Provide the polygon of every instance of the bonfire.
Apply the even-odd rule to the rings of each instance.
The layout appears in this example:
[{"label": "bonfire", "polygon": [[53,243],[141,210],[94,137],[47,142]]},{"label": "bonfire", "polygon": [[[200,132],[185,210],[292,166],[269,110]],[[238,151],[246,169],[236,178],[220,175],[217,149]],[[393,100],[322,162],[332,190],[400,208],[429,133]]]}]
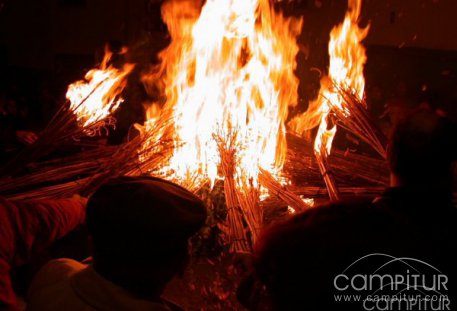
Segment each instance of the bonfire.
[{"label": "bonfire", "polygon": [[[274,196],[287,205],[290,213],[302,211],[314,206],[312,198],[297,195],[284,171],[287,152],[286,129],[289,108],[298,104],[298,79],[294,74],[298,49],[297,39],[301,32],[303,23],[300,18],[286,17],[275,10],[269,0],[207,0],[203,6],[199,0],[165,1],[161,13],[171,35],[171,44],[159,54],[161,63],[141,78],[147,90],[160,90],[165,101],[151,104],[146,114],[146,123],[136,126],[139,135],[119,147],[106,147],[77,156],[67,161],[47,163],[34,173],[16,180],[21,187],[29,186],[37,180],[53,181],[56,175],[66,171],[66,179],[83,174],[85,178],[12,196],[18,198],[67,196],[77,192],[89,195],[106,179],[121,175],[154,175],[173,181],[198,194],[205,187],[211,188],[218,182],[223,183],[227,215],[225,223],[227,242],[233,252],[249,252],[258,237],[265,217],[264,201]],[[364,98],[364,82],[363,69],[366,58],[362,42],[369,30],[358,26],[361,4],[361,0],[349,0],[349,8],[343,23],[332,30],[329,46],[330,62],[328,73],[323,79],[319,95],[304,114],[293,118],[289,125],[292,132],[302,135],[317,127],[317,135],[314,142],[314,153],[330,199],[338,199],[339,193],[329,161],[333,141],[338,125],[342,125],[362,137],[381,154],[385,155],[384,140],[369,119]],[[123,101],[120,95],[125,85],[125,80],[134,67],[128,64],[122,69],[110,67],[109,54],[100,67],[89,72],[84,80],[71,85],[66,93],[70,104],[58,113],[34,148],[49,151],[45,142],[52,141],[56,147],[65,140],[100,134],[100,129],[112,125],[112,114]]]}]

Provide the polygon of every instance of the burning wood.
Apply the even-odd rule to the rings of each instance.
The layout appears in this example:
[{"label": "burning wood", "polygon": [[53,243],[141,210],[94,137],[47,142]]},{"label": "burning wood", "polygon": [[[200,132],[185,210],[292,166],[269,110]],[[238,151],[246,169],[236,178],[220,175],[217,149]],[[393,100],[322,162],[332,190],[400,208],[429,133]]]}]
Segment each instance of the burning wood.
[{"label": "burning wood", "polygon": [[332,171],[331,172],[330,166],[328,162],[328,155],[325,151],[325,149],[322,154],[320,149],[320,151],[315,152],[316,159],[322,176],[326,185],[328,192],[328,193],[330,200],[335,201],[339,199],[339,194]]},{"label": "burning wood", "polygon": [[270,194],[278,197],[297,212],[300,212],[312,207],[314,205],[308,200],[303,200],[298,196],[292,192],[275,180],[273,176],[267,171],[260,168],[260,173],[259,178],[261,185],[267,188]]},{"label": "burning wood", "polygon": [[69,111],[75,115],[79,126],[87,135],[96,135],[100,128],[112,125],[110,117],[123,101],[119,96],[122,92],[126,84],[125,79],[134,68],[134,64],[126,64],[123,69],[118,69],[109,64],[112,54],[111,52],[105,50],[105,56],[99,68],[91,70],[87,73],[84,80],[78,81],[70,85],[67,90],[66,97],[70,103]]},{"label": "burning wood", "polygon": [[43,156],[66,144],[70,144],[84,136],[93,136],[100,132],[103,128],[110,127],[115,125],[115,120],[109,116],[114,112],[122,101],[119,96],[125,86],[125,77],[133,70],[134,65],[127,64],[122,71],[108,65],[111,54],[107,53],[100,68],[89,71],[86,75],[86,80],[77,82],[69,86],[67,93],[67,97],[70,105],[64,104],[54,116],[47,126],[40,134],[38,140],[27,148],[0,170],[0,175],[10,175],[15,173],[29,163],[39,160]]},{"label": "burning wood", "polygon": [[236,189],[235,177],[236,159],[236,133],[234,133],[226,139],[215,135],[214,137],[217,142],[220,154],[221,154],[221,168],[223,176],[225,176],[224,183],[224,189],[227,211],[227,218],[226,225],[227,231],[225,235],[227,239],[226,243],[230,246],[230,251],[238,253],[249,252],[251,248],[243,220],[243,215],[242,208],[239,201],[238,192]]},{"label": "burning wood", "polygon": [[115,153],[105,160],[104,165],[100,167],[98,174],[95,174],[91,180],[81,188],[79,192],[86,196],[91,194],[108,179],[119,176],[128,175],[134,176],[147,174],[154,175],[168,160],[171,154],[172,148],[172,141],[162,138],[163,132],[168,125],[167,121],[157,122],[154,126],[149,127],[148,131],[144,131],[132,140],[120,146]]},{"label": "burning wood", "polygon": [[[302,19],[287,18],[274,11],[269,0],[217,0],[208,2],[201,8],[192,1],[165,1],[162,11],[163,18],[167,25],[172,39],[170,46],[159,54],[163,64],[155,72],[143,79],[147,81],[158,81],[158,86],[166,97],[165,109],[170,111],[173,124],[173,140],[177,143],[170,161],[164,169],[172,179],[185,186],[192,180],[192,184],[214,183],[216,179],[221,177],[218,172],[221,155],[213,136],[215,129],[229,124],[236,129],[239,145],[237,166],[234,172],[236,180],[241,177],[251,181],[256,189],[258,185],[259,165],[276,177],[280,175],[286,154],[285,125],[289,106],[297,103],[298,80],[293,72],[296,67],[296,56],[298,52],[297,37],[301,31]],[[229,136],[229,128],[222,128],[222,136]]]},{"label": "burning wood", "polygon": [[348,0],[348,10],[343,23],[333,28],[330,34],[329,50],[330,60],[328,77],[323,77],[318,98],[314,101],[303,115],[294,118],[290,123],[291,128],[298,134],[302,135],[313,128],[319,126],[314,146],[316,157],[331,199],[339,198],[334,180],[330,173],[327,157],[331,154],[332,142],[337,130],[336,125],[328,126],[329,118],[335,114],[342,124],[351,131],[355,133],[375,148],[385,158],[383,141],[372,122],[368,122],[366,107],[362,101],[354,100],[354,98],[363,98],[365,85],[363,70],[366,59],[365,49],[361,43],[368,33],[369,27],[363,29],[358,26],[361,7],[361,0]]},{"label": "burning wood", "polygon": [[242,188],[236,186],[236,194],[245,220],[249,229],[250,236],[251,240],[251,245],[255,245],[258,238],[264,222],[263,215],[263,208],[259,204],[260,198],[259,193],[259,189],[255,187],[251,184],[243,184]]},{"label": "burning wood", "polygon": [[[259,173],[260,166],[275,178],[280,176],[286,155],[285,124],[289,106],[297,103],[298,80],[293,73],[296,66],[296,56],[298,52],[297,37],[301,31],[302,19],[287,18],[274,11],[269,0],[206,1],[202,8],[191,1],[169,1],[164,3],[162,14],[170,32],[172,40],[170,46],[159,54],[162,62],[158,69],[143,79],[151,87],[151,80],[167,96],[164,109],[168,111],[173,124],[171,132],[175,145],[172,157],[162,170],[163,175],[193,191],[208,182],[213,186],[216,179],[224,178],[231,234],[235,234],[235,241],[248,238],[244,231],[249,230],[251,239],[255,240],[263,221],[263,212],[259,205],[260,196]],[[237,249],[247,249],[243,241]],[[159,106],[153,105],[153,111]],[[154,113],[150,119],[155,120]]]},{"label": "burning wood", "polygon": [[387,140],[384,134],[375,123],[369,115],[366,109],[366,104],[363,99],[359,98],[353,90],[340,87],[342,86],[335,85],[336,90],[343,101],[343,106],[347,107],[344,109],[352,112],[348,115],[345,115],[340,109],[333,109],[335,115],[340,122],[340,126],[346,129],[356,135],[371,146],[381,157],[385,159],[387,158],[386,149],[386,142]]}]

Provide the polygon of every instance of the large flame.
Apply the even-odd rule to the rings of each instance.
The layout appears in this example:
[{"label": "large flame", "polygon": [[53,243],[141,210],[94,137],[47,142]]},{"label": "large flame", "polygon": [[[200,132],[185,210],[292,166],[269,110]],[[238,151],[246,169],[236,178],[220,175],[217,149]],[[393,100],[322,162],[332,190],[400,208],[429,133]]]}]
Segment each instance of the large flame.
[{"label": "large flame", "polygon": [[268,0],[207,0],[203,8],[194,1],[167,1],[162,8],[162,15],[169,29],[172,40],[170,46],[161,53],[162,70],[159,74],[166,99],[165,109],[171,112],[174,128],[175,150],[167,168],[176,180],[184,183],[188,180],[194,180],[198,184],[208,181],[213,182],[222,174],[217,170],[221,159],[214,135],[224,138],[236,137],[237,148],[235,177],[239,185],[257,185],[259,166],[277,176],[280,172],[284,163],[286,150],[285,129],[284,123],[287,117],[288,107],[297,104],[298,79],[293,75],[296,65],[295,57],[298,52],[296,40],[301,30],[301,19],[287,18],[273,10]]},{"label": "large flame", "polygon": [[350,110],[344,103],[343,99],[338,91],[342,89],[349,90],[360,98],[364,96],[365,81],[363,71],[366,60],[366,56],[365,49],[361,42],[365,38],[368,33],[369,27],[361,28],[358,25],[361,7],[361,0],[348,0],[348,10],[343,23],[333,28],[330,34],[330,38],[328,49],[330,59],[328,76],[323,77],[318,98],[314,102],[310,103],[309,109],[302,115],[294,118],[290,123],[291,128],[297,133],[302,135],[307,131],[319,125],[315,141],[314,149],[317,154],[325,156],[330,154],[333,139],[336,133],[336,125],[330,123],[328,119],[329,115],[333,109],[339,109],[345,115],[350,115]]},{"label": "large flame", "polygon": [[115,68],[109,64],[112,54],[106,51],[104,59],[99,68],[90,70],[86,75],[84,80],[77,81],[69,86],[65,97],[70,101],[70,109],[76,116],[78,123],[85,128],[92,126],[103,120],[112,114],[119,106],[123,101],[119,96],[125,86],[125,79],[135,66],[131,64],[127,64],[121,69]]}]

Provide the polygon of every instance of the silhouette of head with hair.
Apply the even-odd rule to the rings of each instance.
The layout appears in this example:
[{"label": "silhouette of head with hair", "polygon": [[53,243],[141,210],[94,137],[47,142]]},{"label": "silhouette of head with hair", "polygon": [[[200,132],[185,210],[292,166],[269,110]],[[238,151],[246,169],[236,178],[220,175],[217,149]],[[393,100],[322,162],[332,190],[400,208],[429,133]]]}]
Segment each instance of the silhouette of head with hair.
[{"label": "silhouette of head with hair", "polygon": [[335,302],[334,295],[339,294],[334,285],[334,278],[353,262],[364,255],[377,252],[395,253],[395,246],[392,242],[395,236],[390,236],[390,219],[383,211],[369,208],[364,204],[345,203],[341,202],[315,208],[304,213],[296,215],[287,220],[275,224],[265,229],[255,247],[252,275],[241,283],[238,293],[239,300],[250,310],[358,310],[354,304],[347,304],[340,302]]},{"label": "silhouette of head with hair", "polygon": [[392,185],[419,190],[425,190],[429,193],[443,193],[450,194],[452,187],[452,164],[456,160],[457,146],[457,136],[456,126],[448,119],[439,115],[428,109],[421,109],[410,115],[399,122],[396,126],[391,137],[388,152],[389,162],[392,175]]}]

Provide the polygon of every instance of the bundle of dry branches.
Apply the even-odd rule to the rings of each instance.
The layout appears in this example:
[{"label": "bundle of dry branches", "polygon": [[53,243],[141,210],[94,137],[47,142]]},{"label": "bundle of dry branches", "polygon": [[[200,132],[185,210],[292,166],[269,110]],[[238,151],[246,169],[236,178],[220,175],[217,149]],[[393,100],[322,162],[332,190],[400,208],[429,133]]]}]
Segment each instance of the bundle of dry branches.
[{"label": "bundle of dry branches", "polygon": [[259,204],[260,196],[259,189],[253,185],[251,181],[242,181],[241,184],[236,187],[236,195],[238,199],[244,219],[249,229],[250,236],[251,240],[251,245],[255,245],[255,244],[259,237],[260,231],[263,226],[263,207]]},{"label": "bundle of dry branches", "polygon": [[64,183],[70,180],[80,179],[91,175],[97,172],[104,162],[107,159],[115,152],[116,146],[99,146],[96,148],[80,152],[74,155],[36,163],[25,175],[10,177],[12,176],[4,176],[0,178],[0,192],[3,196],[9,193],[18,193],[32,189],[43,187],[45,185],[60,183]]},{"label": "bundle of dry branches", "polygon": [[237,194],[235,179],[234,180],[236,163],[236,132],[232,136],[227,139],[220,135],[213,135],[217,142],[221,159],[221,169],[224,176],[224,189],[227,211],[226,230],[224,233],[223,237],[227,239],[226,243],[230,246],[230,252],[243,253],[248,252],[252,249],[247,236],[247,231],[243,219],[243,215]]},{"label": "bundle of dry branches", "polygon": [[[386,161],[377,157],[373,157],[369,155],[340,150],[333,146],[329,160],[335,179],[339,186],[338,188],[355,186],[366,187],[376,187],[380,186],[385,187],[389,185],[389,170]],[[291,189],[295,189],[296,186],[305,185],[320,186],[321,174],[315,157],[312,143],[305,141],[300,137],[288,133],[287,140],[288,152],[284,172],[294,183]]]},{"label": "bundle of dry branches", "polygon": [[102,146],[90,151],[80,153],[71,157],[59,159],[41,163],[36,163],[37,169],[31,174],[19,177],[7,177],[8,183],[0,186],[0,193],[7,198],[22,199],[56,198],[69,197],[77,193],[86,196],[91,194],[108,179],[123,175],[131,175],[152,174],[166,162],[171,154],[173,145],[171,140],[162,139],[161,135],[168,126],[168,122],[164,121],[156,124],[149,128],[147,132],[141,133],[129,141],[119,146]]},{"label": "bundle of dry branches", "polygon": [[42,157],[49,154],[53,151],[67,143],[72,142],[66,140],[69,138],[76,138],[81,129],[77,125],[75,116],[69,110],[61,110],[55,120],[50,123],[40,134],[36,142],[26,148],[4,166],[0,170],[0,175],[13,175],[24,168],[28,164],[36,161]]},{"label": "bundle of dry branches", "polygon": [[[342,110],[335,106],[332,111],[338,119],[341,127],[346,129],[354,134],[370,145],[382,158],[386,159],[386,145],[387,141],[385,136],[370,116],[366,108],[367,106],[365,100],[358,97],[354,90],[342,87],[334,83],[333,85],[335,90],[343,100],[342,105],[345,108]],[[332,106],[332,103],[329,99],[328,103]],[[349,110],[349,113],[344,112]]]},{"label": "bundle of dry branches", "polygon": [[68,101],[64,103],[53,117],[44,130],[40,133],[36,142],[26,148],[2,168],[0,170],[0,176],[7,175],[13,175],[20,171],[29,163],[38,161],[42,157],[67,144],[71,145],[77,143],[83,136],[95,136],[101,134],[105,130],[106,132],[109,127],[114,127],[116,121],[111,115],[113,111],[117,109],[122,101],[119,96],[125,87],[126,82],[126,78],[135,66],[127,63],[121,71],[108,65],[111,55],[106,55],[99,69],[93,69],[86,74],[86,80],[78,81],[70,85],[67,94]]},{"label": "bundle of dry branches", "polygon": [[335,201],[339,199],[339,194],[334,177],[333,173],[328,162],[328,156],[324,151],[324,154],[323,154],[319,152],[315,152],[315,154],[318,166],[327,188],[328,193],[330,200]]},{"label": "bundle of dry branches", "polygon": [[259,181],[264,187],[268,189],[270,194],[276,196],[286,203],[288,206],[292,207],[296,212],[301,212],[313,206],[304,201],[298,196],[275,180],[273,176],[267,171],[259,167],[260,172],[259,177]]},{"label": "bundle of dry branches", "polygon": [[156,123],[154,127],[149,129],[146,133],[142,133],[130,141],[118,147],[114,154],[105,160],[104,164],[100,167],[98,172],[92,176],[88,182],[78,192],[85,196],[89,196],[101,185],[107,180],[116,177],[126,175],[132,176],[145,175],[154,175],[157,170],[167,162],[173,149],[173,141],[162,138],[163,130],[168,127],[168,122]]}]

